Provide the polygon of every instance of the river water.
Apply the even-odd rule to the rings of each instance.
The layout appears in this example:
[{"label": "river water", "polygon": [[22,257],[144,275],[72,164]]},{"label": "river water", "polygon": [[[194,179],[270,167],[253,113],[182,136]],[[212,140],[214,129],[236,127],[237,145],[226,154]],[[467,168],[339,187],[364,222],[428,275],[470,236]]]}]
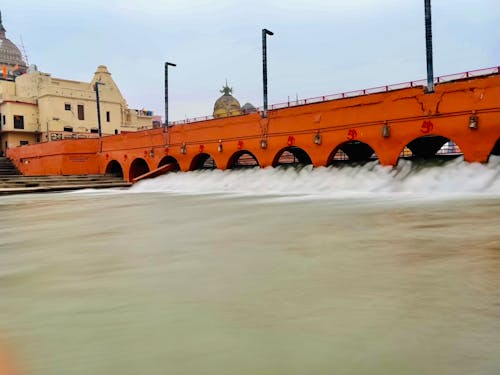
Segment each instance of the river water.
[{"label": "river water", "polygon": [[307,374],[500,374],[500,157],[486,165],[466,164],[459,160],[432,166],[402,162],[395,170],[371,164],[340,169],[319,168],[189,172],[167,175],[139,183],[129,190],[82,191],[65,193],[0,197],[0,344],[25,375],[162,374],[244,374],[302,375]]}]

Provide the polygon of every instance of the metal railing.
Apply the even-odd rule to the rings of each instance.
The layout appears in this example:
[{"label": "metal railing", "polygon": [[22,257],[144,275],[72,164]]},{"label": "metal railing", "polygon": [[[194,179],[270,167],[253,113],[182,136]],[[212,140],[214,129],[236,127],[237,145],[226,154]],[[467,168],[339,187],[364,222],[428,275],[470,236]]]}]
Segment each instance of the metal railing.
[{"label": "metal railing", "polygon": [[[268,110],[274,110],[299,106],[335,100],[362,96],[376,93],[380,93],[409,88],[425,86],[427,82],[425,78],[418,80],[371,88],[333,94],[285,102],[274,104],[269,106]],[[500,73],[500,66],[487,68],[446,75],[434,78],[434,83],[438,84],[457,80]],[[169,126],[176,125],[180,125],[198,122],[212,120],[216,118],[211,115],[192,118],[169,122]],[[262,112],[262,107],[259,107],[251,113],[258,112]]]},{"label": "metal railing", "polygon": [[53,141],[73,139],[79,139],[98,138],[100,134],[96,133],[82,132],[59,131],[50,131],[48,132],[42,132],[42,142]]}]

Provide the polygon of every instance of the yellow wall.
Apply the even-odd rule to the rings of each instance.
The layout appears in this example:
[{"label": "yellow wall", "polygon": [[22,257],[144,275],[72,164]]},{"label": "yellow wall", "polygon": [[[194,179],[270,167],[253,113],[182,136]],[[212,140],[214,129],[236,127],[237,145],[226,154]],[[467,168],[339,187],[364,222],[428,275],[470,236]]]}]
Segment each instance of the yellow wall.
[{"label": "yellow wall", "polygon": [[11,133],[3,133],[1,138],[2,146],[2,150],[9,148],[17,147],[21,145],[21,141],[27,141],[31,144],[36,143],[36,135],[32,133],[24,132],[13,132]]},{"label": "yellow wall", "polygon": [[8,81],[0,80],[0,101],[3,100],[7,100],[14,96],[15,96],[16,90],[16,85],[13,81]]},{"label": "yellow wall", "polygon": [[[35,133],[41,135],[37,138],[42,142],[64,138],[89,138],[97,136],[98,123],[96,94],[94,88],[95,82],[101,82],[98,86],[100,99],[101,127],[103,135],[109,135],[125,131],[134,131],[152,128],[152,116],[144,112],[130,109],[113,79],[105,66],[99,66],[90,83],[54,78],[48,74],[36,71],[27,73],[18,77],[15,82],[0,81],[0,113],[6,115],[7,125],[2,125],[1,134],[13,130],[13,115],[24,115],[25,126],[23,132],[31,132],[30,142],[36,139]],[[78,117],[78,105],[83,105],[83,120]],[[61,134],[65,128],[71,127],[72,131]],[[54,137],[51,133],[59,133],[59,137]],[[0,149],[5,150],[4,141]]]},{"label": "yellow wall", "polygon": [[[0,111],[5,117],[6,123],[4,124],[2,120],[2,131],[8,131],[12,130],[28,132],[34,132],[38,130],[38,111],[36,105],[28,103],[16,102],[5,102],[0,105]],[[24,129],[14,129],[14,116],[19,116],[24,116]]]}]

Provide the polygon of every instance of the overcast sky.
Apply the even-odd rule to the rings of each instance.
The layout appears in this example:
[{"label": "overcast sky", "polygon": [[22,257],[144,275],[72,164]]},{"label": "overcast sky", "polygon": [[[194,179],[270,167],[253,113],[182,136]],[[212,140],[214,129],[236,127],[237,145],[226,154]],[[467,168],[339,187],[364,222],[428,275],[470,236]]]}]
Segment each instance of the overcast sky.
[{"label": "overcast sky", "polygon": [[[108,67],[130,107],[151,109],[162,116],[164,112],[164,61],[174,62],[178,66],[169,70],[170,121],[211,114],[220,90],[226,79],[234,89],[233,94],[241,103],[250,102],[256,106],[262,105],[261,28],[266,27],[276,34],[268,39],[269,103],[279,103],[291,99],[317,96],[425,78],[424,0],[231,0],[120,0],[25,0],[3,2],[0,6],[8,38],[19,45],[22,38],[30,63],[55,77],[85,81],[90,81],[97,66],[102,64]],[[434,70],[436,75],[440,75],[500,65],[500,0],[433,0]]]}]

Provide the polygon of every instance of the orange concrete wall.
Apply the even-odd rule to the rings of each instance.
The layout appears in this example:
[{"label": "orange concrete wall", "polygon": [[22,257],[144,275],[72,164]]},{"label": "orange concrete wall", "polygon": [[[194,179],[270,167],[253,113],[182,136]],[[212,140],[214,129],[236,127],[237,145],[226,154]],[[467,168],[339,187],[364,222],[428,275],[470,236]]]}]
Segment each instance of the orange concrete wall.
[{"label": "orange concrete wall", "polygon": [[64,140],[17,147],[9,150],[7,154],[14,162],[20,171],[26,175],[60,175],[83,174],[94,174],[103,173],[99,169],[99,139],[85,139],[83,140]]},{"label": "orange concrete wall", "polygon": [[[270,111],[268,119],[262,119],[258,113],[170,127],[166,133],[163,128],[102,138],[102,151],[98,140],[77,140],[54,142],[10,150],[9,155],[25,174],[94,173],[103,173],[110,162],[114,160],[121,164],[125,179],[130,179],[129,170],[135,159],[143,159],[150,170],[156,169],[166,155],[176,159],[182,171],[189,170],[194,159],[202,152],[212,155],[219,169],[226,169],[233,155],[241,150],[247,150],[257,157],[260,167],[271,166],[283,149],[291,145],[299,147],[308,153],[314,166],[327,166],[330,157],[342,144],[353,140],[362,141],[372,147],[383,165],[395,165],[403,148],[414,139],[427,135],[443,136],[455,142],[463,152],[465,160],[473,162],[486,162],[500,136],[500,74],[437,84],[435,93],[425,94],[423,86],[336,100]],[[479,117],[479,127],[475,130],[469,129],[469,117],[473,114]],[[390,137],[384,138],[381,133],[384,124],[390,127]],[[314,144],[313,140],[317,131],[323,136],[321,145]],[[260,142],[265,138],[269,146],[265,149],[261,149]],[[21,164],[21,159],[25,160],[32,154],[29,164]],[[187,151],[185,155],[180,152],[184,144]],[[219,140],[222,144],[223,152],[218,151]],[[76,163],[76,155],[83,158]],[[424,125],[430,120],[431,127]]]}]

